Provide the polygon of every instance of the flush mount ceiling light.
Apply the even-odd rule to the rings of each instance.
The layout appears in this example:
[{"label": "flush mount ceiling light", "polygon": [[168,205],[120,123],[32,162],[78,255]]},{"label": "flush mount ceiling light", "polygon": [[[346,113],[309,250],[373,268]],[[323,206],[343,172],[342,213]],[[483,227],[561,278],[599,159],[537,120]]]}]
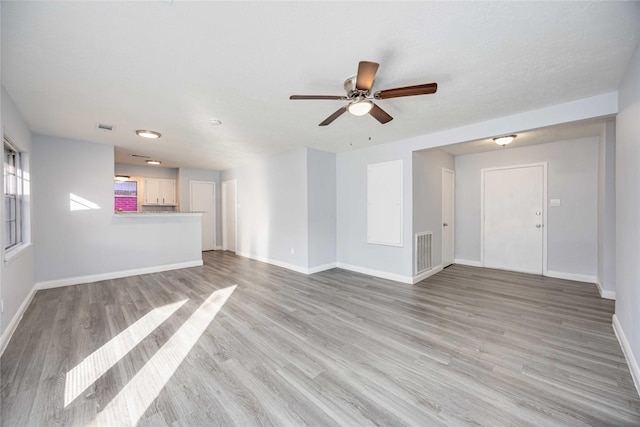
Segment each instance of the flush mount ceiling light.
[{"label": "flush mount ceiling light", "polygon": [[359,116],[363,116],[369,113],[373,107],[373,103],[369,100],[361,98],[353,102],[348,105],[348,110],[352,115]]},{"label": "flush mount ceiling light", "polygon": [[504,147],[515,139],[517,135],[509,135],[507,136],[497,137],[493,139],[495,143]]},{"label": "flush mount ceiling light", "polygon": [[146,163],[152,165],[160,165],[161,163],[161,161],[157,160],[146,160]]},{"label": "flush mount ceiling light", "polygon": [[129,180],[130,178],[130,176],[120,175],[115,175],[114,180],[118,182],[125,182]]},{"label": "flush mount ceiling light", "polygon": [[161,134],[158,132],[150,130],[136,130],[136,133],[138,136],[150,139],[157,139],[161,137]]},{"label": "flush mount ceiling light", "polygon": [[222,123],[222,121],[218,119],[212,118],[209,120],[210,125],[215,126],[220,126]]}]

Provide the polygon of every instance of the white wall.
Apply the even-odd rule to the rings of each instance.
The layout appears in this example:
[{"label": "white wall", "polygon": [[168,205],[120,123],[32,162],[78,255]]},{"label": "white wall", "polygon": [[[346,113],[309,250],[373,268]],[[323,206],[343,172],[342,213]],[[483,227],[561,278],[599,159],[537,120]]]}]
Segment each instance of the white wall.
[{"label": "white wall", "polygon": [[[386,278],[411,283],[413,258],[411,239],[413,233],[412,210],[413,187],[412,178],[412,152],[461,142],[477,140],[575,121],[610,116],[618,112],[618,100],[616,92],[612,92],[566,103],[520,113],[460,127],[436,132],[408,139],[337,154],[337,251],[338,265]],[[366,244],[366,164],[390,161],[399,159],[404,161],[403,219],[405,244],[403,248],[384,247]],[[456,221],[456,226],[460,227],[460,223]]]},{"label": "white wall", "polygon": [[[23,206],[23,210],[29,220],[24,224],[25,234],[22,239],[27,245],[19,249],[20,253],[12,258],[8,262],[0,261],[0,296],[4,303],[4,311],[0,316],[0,332],[3,336],[0,340],[0,354],[6,344],[9,335],[21,315],[21,306],[27,303],[34,289],[35,281],[35,261],[34,246],[28,244],[34,242],[32,222],[34,205],[31,195],[31,186],[24,188],[25,196]],[[30,130],[22,118],[11,98],[2,85],[1,92],[1,121],[3,134],[9,138],[19,151],[23,152],[23,169],[28,175],[31,171],[32,137]],[[4,227],[0,227],[0,241],[4,243]],[[1,220],[4,225],[5,215],[3,202]],[[30,184],[33,180],[30,176],[25,175]],[[4,188],[4,181],[1,186]]]},{"label": "white wall", "polygon": [[599,150],[598,181],[598,261],[597,278],[601,295],[606,298],[615,299],[615,180],[615,122],[610,121],[604,124],[600,137]]},{"label": "white wall", "polygon": [[597,186],[599,137],[592,137],[518,148],[513,147],[491,152],[459,156],[455,158],[456,181],[456,194],[455,198],[456,218],[455,257],[459,260],[479,262],[481,258],[481,168],[548,162],[548,199],[561,199],[561,207],[548,207],[546,228],[547,234],[547,245],[548,271],[581,276],[595,283],[597,272]]},{"label": "white wall", "polygon": [[[35,212],[36,262],[36,281],[45,286],[63,283],[71,283],[77,278],[85,278],[87,282],[93,276],[166,266],[193,265],[201,262],[201,220],[199,216],[187,217],[171,216],[151,217],[127,217],[113,213],[113,192],[114,154],[112,146],[53,137],[36,135],[33,141],[33,159],[34,201],[38,208]],[[98,209],[70,210],[70,193],[83,198],[96,205]]]},{"label": "white wall", "polygon": [[640,328],[640,227],[638,223],[640,216],[640,47],[637,47],[619,88],[619,113],[616,119],[616,275],[616,310],[614,326],[618,323],[618,335],[624,336],[621,340],[634,377],[636,387],[640,390]]},{"label": "white wall", "polygon": [[136,176],[148,178],[169,179],[177,179],[177,175],[178,169],[174,168],[170,168],[153,166],[116,163],[114,169],[114,175],[121,175]]},{"label": "white wall", "polygon": [[256,161],[247,166],[222,172],[221,181],[237,179],[237,254],[266,261],[298,271],[306,272],[308,268],[308,215],[307,192],[307,149],[303,148]]},{"label": "white wall", "polygon": [[222,234],[221,224],[222,220],[221,201],[220,171],[186,168],[179,168],[177,174],[178,204],[179,202],[178,210],[182,212],[187,212],[191,210],[190,205],[190,181],[203,181],[215,183],[215,232],[216,238],[215,245],[217,248],[222,246]]},{"label": "white wall", "polygon": [[[429,149],[413,153],[413,227],[414,233],[429,231],[433,233],[432,242],[433,248],[432,257],[433,267],[442,265],[442,168],[454,170],[455,166],[454,157],[450,154],[440,149]],[[413,267],[415,272],[415,264]]]},{"label": "white wall", "polygon": [[[402,282],[411,282],[413,258],[412,253],[412,210],[411,205],[412,183],[412,153],[396,144],[382,144],[370,148],[338,153],[337,161],[337,266]],[[403,247],[367,243],[367,165],[394,160],[403,160]]]},{"label": "white wall", "polygon": [[308,231],[309,247],[308,252],[309,256],[308,265],[310,269],[331,265],[335,265],[336,259],[336,154],[313,149],[307,149],[307,172],[308,184],[307,188],[308,210]]}]

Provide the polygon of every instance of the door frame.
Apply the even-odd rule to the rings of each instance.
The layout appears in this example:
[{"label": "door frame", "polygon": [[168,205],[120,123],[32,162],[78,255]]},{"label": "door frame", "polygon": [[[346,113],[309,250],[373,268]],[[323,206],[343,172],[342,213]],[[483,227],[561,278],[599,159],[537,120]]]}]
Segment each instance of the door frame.
[{"label": "door frame", "polygon": [[198,183],[213,184],[213,249],[211,250],[216,250],[217,246],[216,245],[217,237],[216,228],[216,217],[217,219],[216,210],[216,183],[217,182],[213,181],[189,180],[189,199],[190,211],[194,211],[193,206],[193,183]]},{"label": "door frame", "polygon": [[524,164],[485,168],[481,168],[481,224],[480,247],[481,251],[480,256],[480,263],[482,267],[485,267],[485,230],[485,172],[489,172],[499,170],[503,170],[525,168],[529,167],[542,166],[543,170],[543,200],[542,227],[543,231],[542,254],[542,275],[547,277],[547,209],[548,211],[547,202],[548,197],[547,192],[547,162],[541,162],[537,163]]},{"label": "door frame", "polygon": [[222,206],[222,246],[223,250],[228,250],[228,239],[226,231],[227,215],[227,207],[226,194],[228,190],[226,185],[230,182],[234,182],[234,195],[235,205],[233,211],[235,218],[235,249],[234,253],[237,253],[238,249],[237,216],[237,179],[229,179],[231,180],[222,181],[221,185],[222,191],[221,190]]},{"label": "door frame", "polygon": [[[441,175],[442,177],[446,173],[451,173],[453,185],[452,186],[451,202],[452,204],[452,217],[450,221],[452,223],[450,224],[453,238],[451,243],[452,255],[452,263],[451,265],[455,264],[455,171],[447,168],[442,168]],[[444,230],[443,225],[441,225],[441,263],[444,268]],[[441,205],[441,224],[445,224],[444,223],[444,219],[442,215],[442,210],[443,212],[445,206]],[[441,181],[441,199],[443,193],[444,181]]]}]

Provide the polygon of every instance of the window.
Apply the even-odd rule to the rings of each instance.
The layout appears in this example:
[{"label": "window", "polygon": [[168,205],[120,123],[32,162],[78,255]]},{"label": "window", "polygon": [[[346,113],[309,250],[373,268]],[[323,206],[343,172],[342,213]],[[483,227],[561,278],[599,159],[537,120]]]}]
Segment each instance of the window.
[{"label": "window", "polygon": [[114,181],[114,194],[115,198],[114,209],[117,212],[133,212],[137,211],[137,182],[133,180],[122,182]]},{"label": "window", "polygon": [[4,212],[5,230],[4,249],[12,248],[22,242],[22,178],[21,155],[5,138],[4,143]]}]

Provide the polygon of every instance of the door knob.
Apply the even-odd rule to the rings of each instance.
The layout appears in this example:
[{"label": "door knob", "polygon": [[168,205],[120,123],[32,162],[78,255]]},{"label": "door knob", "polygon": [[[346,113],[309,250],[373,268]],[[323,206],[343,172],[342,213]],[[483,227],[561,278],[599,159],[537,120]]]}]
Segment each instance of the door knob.
[{"label": "door knob", "polygon": [[536,224],[536,228],[542,228],[542,224]]},{"label": "door knob", "polygon": [[443,223],[443,227],[447,227],[449,225],[447,223]]}]

